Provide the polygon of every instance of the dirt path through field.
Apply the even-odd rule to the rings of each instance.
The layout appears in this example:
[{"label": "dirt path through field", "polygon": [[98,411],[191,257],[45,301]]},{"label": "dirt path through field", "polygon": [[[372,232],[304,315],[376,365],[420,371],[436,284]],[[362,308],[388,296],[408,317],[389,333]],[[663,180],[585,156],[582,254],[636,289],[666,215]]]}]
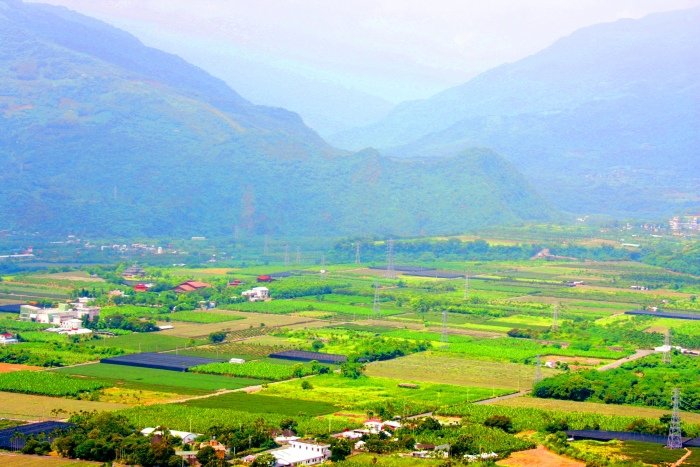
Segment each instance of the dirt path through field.
[{"label": "dirt path through field", "polygon": [[564,457],[547,450],[545,447],[541,445],[534,449],[516,452],[512,454],[504,460],[497,463],[498,466],[517,467],[584,467],[585,463]]},{"label": "dirt path through field", "polygon": [[623,358],[597,368],[598,371],[605,371],[617,368],[622,365],[622,364],[640,359],[654,353],[654,351],[652,350],[641,349],[636,351],[633,355]]},{"label": "dirt path through field", "polygon": [[530,393],[530,390],[527,390],[514,393],[482,400],[474,402],[474,404],[482,405],[486,405],[500,401],[510,399],[521,397],[526,395]]},{"label": "dirt path through field", "polygon": [[692,451],[687,448],[685,448],[686,452],[680,459],[671,465],[671,467],[678,467],[682,465],[685,461],[692,453]]}]

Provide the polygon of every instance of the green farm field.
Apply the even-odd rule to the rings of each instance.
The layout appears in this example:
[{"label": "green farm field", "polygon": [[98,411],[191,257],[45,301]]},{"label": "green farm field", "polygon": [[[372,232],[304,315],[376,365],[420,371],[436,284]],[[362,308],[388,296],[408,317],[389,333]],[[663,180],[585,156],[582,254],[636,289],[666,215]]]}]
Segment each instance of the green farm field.
[{"label": "green farm field", "polygon": [[90,345],[94,345],[97,347],[110,347],[119,348],[131,353],[138,352],[155,352],[173,350],[202,344],[206,341],[197,339],[190,339],[168,335],[161,332],[155,333],[135,333],[113,337],[106,337],[99,340],[90,341]]},{"label": "green farm field", "polygon": [[236,389],[261,384],[261,380],[254,379],[192,373],[117,365],[98,363],[54,370],[60,373],[108,382],[114,386],[132,389],[195,395],[210,393],[225,389]]},{"label": "green farm field", "polygon": [[[671,411],[657,408],[608,404],[550,399],[543,399],[526,396],[497,401],[493,403],[494,406],[503,407],[556,410],[564,412],[590,413],[619,416],[627,416],[634,415],[640,417],[657,419]],[[700,414],[691,412],[681,412],[682,419],[687,422],[700,425]]]},{"label": "green farm field", "polygon": [[262,391],[260,394],[312,401],[319,401],[335,404],[345,410],[365,411],[374,409],[388,403],[393,405],[398,412],[408,414],[424,412],[440,407],[461,403],[467,400],[475,401],[509,393],[513,391],[503,389],[471,387],[425,382],[418,382],[419,389],[400,387],[400,383],[416,383],[408,379],[395,379],[369,376],[356,379],[344,378],[336,374],[318,376],[306,379],[313,387],[309,389],[302,389],[300,381],[290,381],[272,385]]},{"label": "green farm field", "polygon": [[208,398],[189,401],[183,404],[192,407],[222,409],[256,413],[272,413],[293,416],[315,416],[327,414],[337,411],[337,407],[331,403],[316,401],[309,401],[291,398],[267,396],[258,394],[249,394],[242,392],[236,392]]},{"label": "green farm field", "polygon": [[[409,381],[441,383],[446,384],[487,388],[495,388],[499,390],[512,390],[516,391],[530,389],[534,381],[535,373],[534,365],[468,359],[462,357],[428,351],[414,354],[396,359],[370,363],[367,367],[366,373],[370,376],[384,377]],[[551,376],[559,372],[548,368],[541,368],[542,376]]]}]

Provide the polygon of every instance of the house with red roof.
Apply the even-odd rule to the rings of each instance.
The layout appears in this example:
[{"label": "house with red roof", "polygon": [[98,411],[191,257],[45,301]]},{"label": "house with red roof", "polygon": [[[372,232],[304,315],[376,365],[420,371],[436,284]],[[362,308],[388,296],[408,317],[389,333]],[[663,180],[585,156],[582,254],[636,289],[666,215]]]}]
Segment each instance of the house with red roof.
[{"label": "house with red roof", "polygon": [[178,293],[187,293],[202,289],[211,287],[211,285],[207,283],[198,281],[191,280],[182,283],[173,288],[174,291]]}]

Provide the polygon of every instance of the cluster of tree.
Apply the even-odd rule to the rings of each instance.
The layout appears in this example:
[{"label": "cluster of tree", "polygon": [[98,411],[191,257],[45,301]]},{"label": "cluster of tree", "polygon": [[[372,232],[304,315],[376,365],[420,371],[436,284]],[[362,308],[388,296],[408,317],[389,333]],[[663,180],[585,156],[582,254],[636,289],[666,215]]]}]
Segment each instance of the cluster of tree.
[{"label": "cluster of tree", "polygon": [[[448,259],[492,261],[517,260],[525,260],[531,258],[544,248],[548,248],[553,255],[573,257],[581,259],[598,260],[638,260],[642,255],[638,252],[631,252],[627,250],[606,245],[598,247],[588,247],[569,244],[564,245],[560,243],[550,244],[546,243],[509,245],[492,245],[483,240],[463,241],[454,238],[446,240],[423,239],[419,240],[406,240],[396,242],[394,247],[395,257],[399,260],[411,261],[420,256],[421,260]],[[365,262],[382,262],[386,260],[386,244],[372,240],[364,240],[362,244],[362,257]],[[338,261],[350,262],[354,260],[356,239],[342,241],[336,244],[333,251],[335,256]]]},{"label": "cluster of tree", "polygon": [[377,336],[366,338],[361,338],[356,344],[356,349],[354,354],[349,357],[350,361],[365,362],[388,360],[413,353],[428,350],[431,345],[429,341],[416,341],[400,339],[394,339]]},{"label": "cluster of tree", "polygon": [[532,393],[537,397],[581,401],[590,401],[619,404],[641,405],[668,408],[672,408],[672,395],[674,387],[683,387],[682,396],[684,408],[695,411],[700,410],[700,382],[697,377],[700,372],[700,361],[696,358],[675,354],[670,364],[663,364],[658,354],[625,364],[618,368],[604,372],[592,370],[560,374],[543,380],[536,384]]},{"label": "cluster of tree", "polygon": [[175,455],[175,449],[181,446],[179,439],[167,435],[150,437],[143,436],[136,429],[124,416],[104,412],[102,413],[82,413],[71,417],[70,421],[75,424],[75,428],[54,440],[53,447],[61,456],[101,462],[111,462],[117,460],[120,464],[150,466],[170,466],[175,467],[181,465],[181,458]]}]

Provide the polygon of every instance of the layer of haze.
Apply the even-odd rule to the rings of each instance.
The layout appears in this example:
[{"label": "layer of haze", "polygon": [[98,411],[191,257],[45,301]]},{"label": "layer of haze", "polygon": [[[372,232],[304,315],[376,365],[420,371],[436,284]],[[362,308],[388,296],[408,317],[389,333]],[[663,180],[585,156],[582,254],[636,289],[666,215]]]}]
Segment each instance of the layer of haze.
[{"label": "layer of haze", "polygon": [[700,0],[518,0],[465,1],[461,0],[349,0],[339,1],[316,0],[45,0],[41,2],[61,5],[112,24],[134,34],[146,44],[178,55],[225,80],[239,93],[256,103],[285,107],[300,113],[304,119],[324,135],[378,119],[400,101],[427,97],[448,87],[463,83],[480,72],[534,53],[581,27],[622,18],[637,18],[655,12],[685,8],[700,4]]}]

